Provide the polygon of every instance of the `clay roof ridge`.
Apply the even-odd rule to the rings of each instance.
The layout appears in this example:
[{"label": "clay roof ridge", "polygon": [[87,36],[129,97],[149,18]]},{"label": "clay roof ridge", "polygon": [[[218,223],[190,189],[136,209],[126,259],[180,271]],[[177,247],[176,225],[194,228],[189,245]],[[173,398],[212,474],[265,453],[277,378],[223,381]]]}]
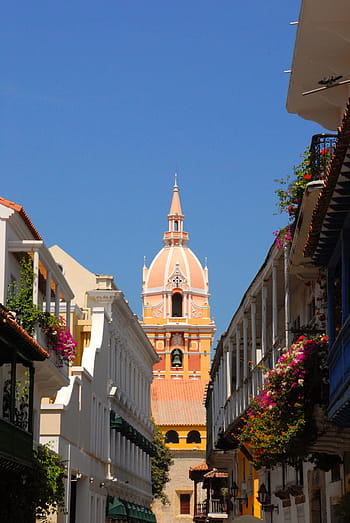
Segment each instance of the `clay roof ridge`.
[{"label": "clay roof ridge", "polygon": [[42,240],[41,236],[30,219],[28,215],[22,206],[15,203],[2,197],[0,197],[0,204],[12,209],[19,213],[21,217],[28,227],[36,240]]},{"label": "clay roof ridge", "polygon": [[15,318],[11,312],[7,308],[0,304],[0,321],[3,323],[8,323],[11,327],[14,330],[24,338],[35,350],[39,355],[49,359],[50,355],[32,336],[31,337],[28,333],[23,327],[16,322]]}]

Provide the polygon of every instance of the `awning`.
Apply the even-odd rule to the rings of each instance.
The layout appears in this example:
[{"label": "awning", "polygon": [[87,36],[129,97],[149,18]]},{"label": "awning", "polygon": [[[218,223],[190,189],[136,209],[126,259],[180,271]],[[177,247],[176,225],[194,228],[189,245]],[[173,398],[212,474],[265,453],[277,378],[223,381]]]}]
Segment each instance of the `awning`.
[{"label": "awning", "polygon": [[152,511],[148,508],[116,497],[108,497],[107,504],[107,518],[122,521],[137,523],[147,522],[152,523],[156,523],[156,518]]},{"label": "awning", "polygon": [[116,497],[108,497],[107,502],[107,518],[112,519],[114,519],[123,521],[127,521],[127,510],[125,505],[123,501]]},{"label": "awning", "polygon": [[113,411],[111,411],[110,418],[110,427],[120,433],[135,444],[142,449],[151,456],[156,456],[157,452],[155,445],[144,436],[128,422],[123,418],[119,416]]}]

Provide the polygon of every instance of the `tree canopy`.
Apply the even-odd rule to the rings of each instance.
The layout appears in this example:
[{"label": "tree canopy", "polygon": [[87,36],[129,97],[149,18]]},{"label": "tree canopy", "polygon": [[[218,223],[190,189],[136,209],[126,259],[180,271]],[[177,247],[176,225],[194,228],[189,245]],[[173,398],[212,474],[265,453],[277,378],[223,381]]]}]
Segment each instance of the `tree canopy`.
[{"label": "tree canopy", "polygon": [[173,461],[170,449],[165,444],[163,435],[158,427],[154,424],[155,428],[153,438],[153,443],[157,449],[157,455],[152,458],[151,463],[152,485],[152,492],[155,498],[160,499],[163,504],[170,503],[164,491],[165,484],[170,480],[169,472]]}]

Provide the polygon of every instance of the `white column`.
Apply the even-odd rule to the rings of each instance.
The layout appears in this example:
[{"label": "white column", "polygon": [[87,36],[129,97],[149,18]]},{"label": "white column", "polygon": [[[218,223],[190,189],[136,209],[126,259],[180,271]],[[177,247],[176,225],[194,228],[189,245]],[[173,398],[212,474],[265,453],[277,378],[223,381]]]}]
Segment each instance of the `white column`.
[{"label": "white column", "polygon": [[223,350],[221,362],[220,366],[222,367],[222,407],[225,403],[227,398],[227,365],[226,352],[224,347],[223,346]]},{"label": "white column", "polygon": [[248,319],[246,315],[245,315],[243,319],[243,379],[245,380],[248,376]]},{"label": "white column", "polygon": [[290,308],[290,278],[288,269],[288,265],[289,251],[288,247],[284,247],[284,269],[285,291],[285,337],[286,347],[289,347],[291,344],[291,336],[290,325],[291,321]]},{"label": "white column", "polygon": [[66,324],[69,329],[70,326],[70,308],[71,302],[68,300],[66,303]]},{"label": "white column", "polygon": [[277,276],[277,265],[275,261],[272,268],[272,342],[274,346],[278,340],[278,299]]},{"label": "white column", "polygon": [[217,411],[221,413],[220,409],[222,405],[222,399],[221,401],[222,395],[222,368],[220,364],[218,369],[217,376],[217,407],[219,410]]},{"label": "white column", "polygon": [[246,408],[248,404],[249,398],[249,386],[247,382],[248,374],[248,319],[245,313],[243,320],[243,407]]},{"label": "white column", "polygon": [[238,390],[240,385],[240,331],[238,328],[236,331],[236,390]]},{"label": "white column", "polygon": [[37,306],[38,305],[39,293],[39,253],[36,249],[34,252],[33,261],[33,271],[34,275],[33,284],[33,304]]},{"label": "white column", "polygon": [[56,283],[55,288],[56,293],[55,300],[55,316],[58,317],[59,317],[60,309],[60,288],[59,284]]},{"label": "white column", "polygon": [[254,367],[259,360],[260,362],[260,356],[259,358],[257,354],[256,343],[256,302],[254,297],[250,304],[251,320],[251,326],[252,348],[252,352],[251,357],[253,364]]},{"label": "white column", "polygon": [[262,293],[261,291],[262,299],[262,325],[261,340],[262,358],[264,358],[266,354],[267,348],[266,346],[267,342],[267,288],[265,282],[262,287]]},{"label": "white column", "polygon": [[226,399],[229,399],[231,395],[231,391],[232,373],[231,362],[232,352],[230,340],[226,349],[225,355],[226,359]]},{"label": "white column", "polygon": [[50,313],[51,300],[51,271],[49,270],[47,271],[46,280],[46,302],[45,311],[48,313]]}]

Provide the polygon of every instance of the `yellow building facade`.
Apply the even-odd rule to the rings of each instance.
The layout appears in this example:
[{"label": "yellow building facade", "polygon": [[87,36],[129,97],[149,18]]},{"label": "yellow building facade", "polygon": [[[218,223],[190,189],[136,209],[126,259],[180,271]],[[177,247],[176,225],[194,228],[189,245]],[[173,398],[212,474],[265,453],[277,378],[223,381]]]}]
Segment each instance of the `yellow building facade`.
[{"label": "yellow building facade", "polygon": [[198,259],[188,246],[188,233],[183,230],[184,216],[182,212],[178,187],[175,181],[168,219],[168,228],[163,237],[164,246],[155,257],[149,267],[144,266],[142,291],[143,307],[143,319],[142,326],[160,358],[159,362],[153,367],[153,382],[151,390],[152,414],[174,456],[174,464],[170,472],[171,479],[166,489],[169,505],[163,506],[157,501],[153,507],[156,514],[158,523],[166,523],[188,521],[192,520],[194,512],[193,487],[188,474],[189,468],[197,465],[205,459],[206,438],[206,420],[203,402],[205,387],[209,380],[210,358],[210,351],[216,326],[210,316],[208,274],[208,268],[202,266]]}]

